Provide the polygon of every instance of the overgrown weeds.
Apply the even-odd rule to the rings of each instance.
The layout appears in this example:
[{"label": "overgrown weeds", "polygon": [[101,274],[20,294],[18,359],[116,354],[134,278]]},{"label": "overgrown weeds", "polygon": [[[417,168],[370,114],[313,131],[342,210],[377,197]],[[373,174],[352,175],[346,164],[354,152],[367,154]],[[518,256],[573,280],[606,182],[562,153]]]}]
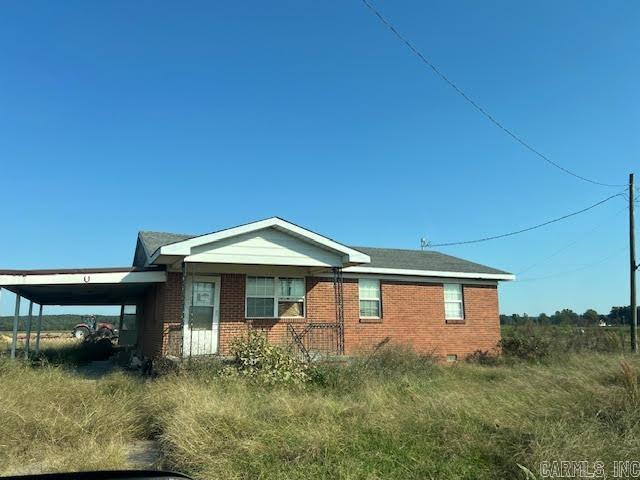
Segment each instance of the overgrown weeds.
[{"label": "overgrown weeds", "polygon": [[239,376],[265,385],[288,384],[301,384],[309,380],[308,371],[309,365],[289,351],[281,346],[270,343],[264,335],[252,330],[244,337],[235,338],[231,346],[231,352],[233,356],[233,362],[223,370],[223,374],[229,376]]},{"label": "overgrown weeds", "polygon": [[12,362],[2,358],[0,365],[0,474],[9,474],[123,468],[127,465],[126,455],[127,443],[142,432],[140,408],[143,391],[139,382],[121,373],[112,374],[98,381],[86,380],[67,371],[50,365],[35,368],[23,362]]},{"label": "overgrown weeds", "polygon": [[[405,349],[388,346],[369,356],[307,367],[308,382],[265,382],[246,374],[222,375],[229,365],[215,358],[178,363],[173,372],[144,383],[120,372],[92,381],[55,366],[35,367],[0,361],[0,465],[3,473],[127,467],[126,446],[134,438],[154,438],[159,440],[166,468],[182,471],[198,478],[244,479],[255,478],[295,479],[306,478],[525,479],[525,469],[537,474],[540,462],[569,459],[600,461],[611,467],[613,461],[640,457],[640,429],[636,413],[640,404],[640,360],[615,354],[578,354],[563,356],[558,362],[552,354],[544,362],[514,361],[497,363],[465,362],[445,366]],[[77,452],[100,452],[100,455],[82,455],[79,462]]]},{"label": "overgrown weeds", "polygon": [[[192,377],[162,378],[150,385],[147,410],[155,413],[155,427],[169,466],[202,478],[341,478],[525,478],[519,465],[536,472],[540,462],[573,458],[608,461],[640,455],[640,432],[632,409],[619,409],[620,389],[624,389],[630,399],[636,398],[638,360],[626,359],[630,366],[621,368],[617,357],[609,355],[579,355],[566,358],[562,362],[497,364],[489,368],[483,365],[464,363],[446,367],[407,351],[389,348],[370,358],[359,358],[346,362],[322,364],[310,370],[311,381],[305,389],[286,387],[268,388],[233,377],[206,383]],[[605,380],[613,375],[617,380],[612,383]]]}]

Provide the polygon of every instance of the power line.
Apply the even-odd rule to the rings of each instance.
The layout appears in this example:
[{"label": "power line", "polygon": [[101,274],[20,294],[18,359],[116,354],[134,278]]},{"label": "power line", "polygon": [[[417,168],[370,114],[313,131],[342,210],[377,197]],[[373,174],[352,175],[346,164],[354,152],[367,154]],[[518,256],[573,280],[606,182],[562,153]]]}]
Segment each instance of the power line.
[{"label": "power line", "polygon": [[543,258],[538,260],[532,264],[521,270],[515,273],[518,276],[528,271],[551,259],[587,238],[587,235],[599,229],[606,224],[609,219],[616,217],[621,213],[627,210],[627,207],[622,208],[624,209],[618,211],[614,214],[610,216],[607,216],[606,220],[597,224],[596,226],[579,235],[578,239],[566,244],[551,254]]},{"label": "power line", "polygon": [[566,219],[588,211],[612,199],[622,195],[622,193],[617,193],[606,198],[592,205],[578,211],[570,213],[561,217],[539,224],[516,231],[498,235],[472,240],[453,242],[434,244],[429,243],[428,247],[438,247],[459,245],[477,243],[503,238],[523,233],[549,225]]},{"label": "power line", "polygon": [[603,258],[602,258],[594,262],[591,262],[580,267],[573,269],[545,276],[520,279],[517,281],[522,282],[527,282],[540,280],[558,277],[588,269],[601,264],[620,254],[620,253],[628,248],[626,245]]},{"label": "power line", "polygon": [[567,174],[586,182],[597,185],[611,187],[616,187],[625,186],[625,184],[611,184],[596,181],[580,175],[566,168],[555,162],[534,147],[501,123],[490,113],[482,107],[468,95],[450,79],[434,64],[429,60],[386,19],[368,0],[362,0],[363,4],[400,40],[423,62],[438,76],[452,88],[466,101],[496,126],[525,148],[546,162]]}]

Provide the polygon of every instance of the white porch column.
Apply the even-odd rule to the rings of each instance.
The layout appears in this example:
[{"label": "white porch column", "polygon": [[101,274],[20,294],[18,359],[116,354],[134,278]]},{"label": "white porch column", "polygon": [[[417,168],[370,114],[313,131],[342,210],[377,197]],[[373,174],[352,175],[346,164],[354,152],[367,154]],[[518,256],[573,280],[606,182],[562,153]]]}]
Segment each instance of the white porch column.
[{"label": "white porch column", "polygon": [[35,348],[35,352],[36,356],[39,355],[40,351],[40,340],[42,324],[43,305],[41,303],[39,306],[39,311],[37,325],[37,330]]},{"label": "white porch column", "polygon": [[19,294],[16,294],[15,310],[14,314],[13,333],[12,337],[11,354],[11,359],[15,359],[16,355],[17,340],[18,328],[18,324],[20,308],[20,304],[21,298]]},{"label": "white porch column", "polygon": [[32,322],[33,308],[33,302],[34,301],[30,300],[27,320],[26,325],[26,335],[24,347],[24,352],[25,358],[28,358],[29,356],[30,339]]}]

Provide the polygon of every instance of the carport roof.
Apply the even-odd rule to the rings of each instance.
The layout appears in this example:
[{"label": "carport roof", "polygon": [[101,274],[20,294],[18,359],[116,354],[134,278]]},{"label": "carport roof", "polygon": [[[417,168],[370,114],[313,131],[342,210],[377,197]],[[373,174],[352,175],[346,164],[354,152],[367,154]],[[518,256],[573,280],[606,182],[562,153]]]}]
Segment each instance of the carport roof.
[{"label": "carport roof", "polygon": [[43,305],[118,305],[135,303],[152,284],[166,281],[166,274],[163,270],[155,268],[125,267],[109,267],[105,268],[56,269],[36,270],[0,270],[0,287],[5,288],[23,297]]}]

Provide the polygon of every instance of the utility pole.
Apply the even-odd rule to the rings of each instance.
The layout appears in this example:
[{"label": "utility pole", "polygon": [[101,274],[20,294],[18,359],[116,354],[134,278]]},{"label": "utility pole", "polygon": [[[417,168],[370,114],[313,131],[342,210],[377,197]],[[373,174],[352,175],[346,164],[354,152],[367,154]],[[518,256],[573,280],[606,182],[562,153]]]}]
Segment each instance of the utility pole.
[{"label": "utility pole", "polygon": [[630,249],[630,314],[631,336],[631,348],[634,353],[638,353],[637,320],[636,289],[636,271],[638,267],[636,263],[635,246],[635,230],[634,207],[635,196],[634,179],[634,173],[629,174],[629,227]]}]

